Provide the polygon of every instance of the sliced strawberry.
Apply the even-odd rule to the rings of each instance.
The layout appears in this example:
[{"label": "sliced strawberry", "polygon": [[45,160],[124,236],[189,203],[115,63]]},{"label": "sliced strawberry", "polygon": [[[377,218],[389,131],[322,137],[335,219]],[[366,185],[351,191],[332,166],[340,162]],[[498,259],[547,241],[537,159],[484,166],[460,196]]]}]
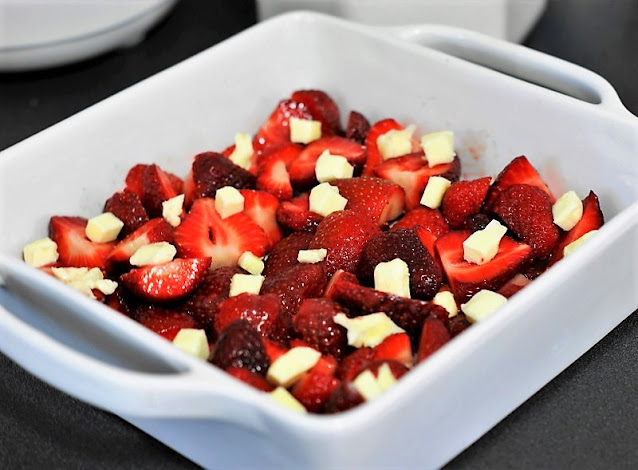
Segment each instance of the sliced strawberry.
[{"label": "sliced strawberry", "polygon": [[479,230],[483,230],[489,224],[492,219],[489,215],[482,213],[477,213],[479,214],[474,214],[465,218],[460,228],[463,230],[468,230],[474,232]]},{"label": "sliced strawberry", "polygon": [[328,355],[322,355],[315,365],[310,371],[312,373],[320,373],[325,375],[334,376],[338,367],[338,362],[336,358],[332,356]]},{"label": "sliced strawberry", "polygon": [[270,361],[266,353],[263,341],[261,335],[245,320],[236,320],[223,331],[215,345],[208,361],[224,370],[237,367],[246,369],[264,377],[270,365]]},{"label": "sliced strawberry", "polygon": [[468,231],[454,231],[440,237],[436,242],[436,249],[445,272],[450,287],[458,303],[466,302],[472,295],[482,289],[497,290],[516,274],[528,259],[532,251],[530,246],[517,242],[506,236],[502,238],[496,256],[490,261],[482,265],[471,263],[464,260],[464,252],[462,244],[472,233]]},{"label": "sliced strawberry", "polygon": [[260,257],[264,255],[269,242],[264,230],[243,213],[238,213],[224,219],[221,218],[215,209],[214,200],[209,198],[201,198],[194,202],[189,213],[175,230],[175,242],[180,256],[187,257],[212,257],[212,267],[235,265],[243,252],[249,251]]},{"label": "sliced strawberry", "polygon": [[461,227],[467,218],[479,213],[484,201],[490,186],[491,178],[489,177],[479,178],[479,179],[463,181],[457,181],[452,184],[445,193],[441,206],[441,211],[447,220],[451,228],[456,229]]},{"label": "sliced strawberry", "polygon": [[264,151],[259,161],[258,172],[256,187],[273,195],[282,200],[290,200],[293,195],[293,190],[288,171],[288,167],[300,154],[303,148],[302,146],[291,143],[286,143],[278,146],[270,147]]},{"label": "sliced strawberry", "polygon": [[349,139],[336,136],[328,136],[315,141],[309,144],[289,166],[288,169],[290,180],[294,188],[302,190],[308,189],[317,183],[315,171],[316,162],[324,151],[328,150],[331,155],[337,155],[345,157],[352,166],[357,170],[361,168],[366,159],[366,151],[365,147]]},{"label": "sliced strawberry", "polygon": [[150,165],[144,170],[141,200],[147,212],[150,217],[162,217],[162,202],[163,202],[178,195],[173,186],[170,177],[158,165]]},{"label": "sliced strawberry", "polygon": [[149,165],[147,164],[137,164],[132,167],[127,174],[126,179],[125,177],[126,190],[132,192],[136,194],[141,198],[143,193],[143,183],[144,175],[146,170]]},{"label": "sliced strawberry", "polygon": [[409,368],[413,367],[413,359],[412,348],[410,338],[406,333],[395,333],[384,339],[382,343],[374,347],[374,360],[393,360],[398,362]]},{"label": "sliced strawberry", "polygon": [[293,396],[310,412],[317,412],[321,411],[334,391],[340,384],[340,380],[333,376],[314,372],[311,372],[300,379],[295,385],[292,390]]},{"label": "sliced strawberry", "polygon": [[377,166],[383,162],[383,159],[377,145],[377,141],[380,136],[392,130],[403,130],[403,127],[393,119],[384,119],[374,124],[369,130],[365,139],[365,146],[367,150],[367,156],[362,175],[366,175],[370,176],[375,174],[374,171]]},{"label": "sliced strawberry", "polygon": [[509,298],[526,286],[532,281],[522,274],[518,273],[511,279],[504,284],[498,291],[498,293],[508,298]]},{"label": "sliced strawberry", "polygon": [[444,324],[435,317],[430,317],[424,322],[417,354],[417,363],[421,362],[431,355],[451,339],[450,333]]},{"label": "sliced strawberry", "polygon": [[226,368],[226,372],[233,377],[253,387],[258,390],[265,392],[271,392],[274,388],[263,376],[256,373],[246,368],[240,367],[231,367],[227,369]]},{"label": "sliced strawberry", "polygon": [[467,318],[463,313],[459,312],[458,314],[453,317],[449,319],[448,327],[451,337],[454,337],[461,333],[471,326],[471,324]]},{"label": "sliced strawberry", "polygon": [[258,331],[261,335],[275,341],[286,339],[286,329],[280,317],[280,311],[281,305],[278,297],[274,294],[258,295],[246,293],[242,293],[228,298],[221,303],[214,319],[214,326],[217,334],[221,334],[227,327],[235,321],[241,319],[248,321],[254,329]]},{"label": "sliced strawberry", "polygon": [[345,411],[359,405],[365,401],[361,394],[357,390],[351,381],[342,381],[340,385],[336,388],[325,405],[324,410],[327,413],[335,413]]},{"label": "sliced strawberry", "polygon": [[314,235],[309,232],[294,232],[274,245],[273,249],[271,250],[266,259],[263,274],[267,276],[275,275],[284,271],[293,266],[298,264],[297,258],[299,251],[308,249],[309,244]]},{"label": "sliced strawberry", "polygon": [[106,296],[105,304],[115,310],[127,316],[132,317],[135,310],[139,306],[139,301],[133,296],[120,286],[119,285],[113,293],[113,294]]},{"label": "sliced strawberry", "polygon": [[[254,152],[250,158],[250,164],[247,169],[252,175],[257,175],[257,152]],[[235,149],[235,143],[222,151],[221,153],[225,158],[230,158]]]},{"label": "sliced strawberry", "polygon": [[374,222],[381,226],[390,221],[394,220],[403,213],[405,193],[403,189],[399,186],[383,179],[374,177],[360,177],[340,180],[331,183],[338,187],[340,195],[349,200],[345,209],[353,211],[367,216]]},{"label": "sliced strawberry", "polygon": [[370,122],[360,113],[354,110],[349,113],[345,135],[347,138],[363,145],[370,130]]},{"label": "sliced strawberry", "polygon": [[309,193],[304,193],[290,201],[282,201],[277,211],[277,220],[281,227],[289,231],[314,231],[323,217],[323,216],[309,210]]},{"label": "sliced strawberry", "polygon": [[290,136],[289,121],[291,117],[303,119],[312,119],[312,116],[304,104],[294,100],[288,99],[280,102],[258,132],[253,143],[254,150],[260,154],[268,147],[290,142]]},{"label": "sliced strawberry", "polygon": [[339,285],[344,282],[348,282],[359,286],[359,281],[355,274],[342,270],[338,270],[331,278],[325,290],[324,296],[327,298],[332,299],[334,294],[333,289],[334,285]]},{"label": "sliced strawberry", "polygon": [[373,348],[367,347],[362,347],[357,349],[348,355],[341,361],[336,373],[337,377],[344,381],[352,381],[358,375],[360,371],[368,367],[375,359],[375,353]]},{"label": "sliced strawberry", "polygon": [[274,293],[279,295],[283,308],[284,313],[291,319],[296,313],[303,299],[319,297],[323,295],[327,282],[325,273],[322,263],[318,264],[299,264],[287,270],[266,277],[261,290],[262,294]]},{"label": "sliced strawberry", "polygon": [[421,152],[387,160],[379,164],[375,167],[374,174],[399,185],[404,188],[406,195],[405,205],[407,210],[411,210],[420,206],[420,200],[428,181],[431,176],[441,176],[453,182],[459,180],[461,164],[457,156],[451,163],[446,163],[429,167],[423,157],[423,153]]},{"label": "sliced strawberry", "polygon": [[128,266],[129,258],[142,246],[152,243],[163,242],[173,243],[173,234],[174,230],[172,226],[162,218],[156,218],[147,222],[126,237],[114,247],[108,256],[107,262],[109,269],[120,267],[117,265],[123,265]]},{"label": "sliced strawberry", "polygon": [[341,132],[339,108],[331,97],[325,92],[318,90],[298,90],[291,95],[291,99],[300,103],[303,103],[313,119],[322,122],[322,136],[337,134]]},{"label": "sliced strawberry", "polygon": [[347,348],[347,334],[346,329],[332,321],[334,316],[342,311],[337,304],[330,300],[325,298],[318,298],[316,299],[305,299],[301,304],[298,311],[293,320],[293,327],[295,331],[300,337],[304,341],[311,347],[325,354],[340,358]]},{"label": "sliced strawberry", "polygon": [[138,195],[128,190],[123,191],[114,193],[105,203],[103,212],[110,212],[123,222],[124,225],[120,233],[120,237],[126,236],[150,220],[148,215]]},{"label": "sliced strawberry", "polygon": [[271,363],[275,362],[278,358],[287,352],[290,349],[278,342],[269,339],[264,337],[262,337],[266,353]]},{"label": "sliced strawberry", "polygon": [[85,231],[87,223],[87,219],[76,217],[54,216],[49,220],[49,237],[56,243],[59,256],[58,263],[60,266],[71,267],[98,267],[104,271],[107,257],[113,248],[115,243],[95,243],[89,240],[86,236]]},{"label": "sliced strawberry", "polygon": [[273,195],[263,191],[249,190],[241,190],[240,192],[244,198],[244,209],[243,213],[263,229],[268,239],[266,250],[270,250],[283,236],[276,219],[276,213],[279,206],[279,200]]},{"label": "sliced strawberry", "polygon": [[120,276],[120,280],[127,289],[141,299],[151,302],[164,302],[176,300],[184,297],[194,291],[198,285],[204,278],[210,266],[210,258],[191,258],[183,259],[179,258],[170,262],[158,265],[152,265],[136,268]]},{"label": "sliced strawberry", "polygon": [[446,233],[450,230],[447,222],[440,211],[423,206],[420,206],[408,212],[390,228],[393,230],[413,228],[420,226],[425,228],[437,237]]},{"label": "sliced strawberry", "polygon": [[184,313],[154,305],[145,305],[137,308],[134,314],[134,318],[141,324],[170,341],[172,341],[179,331],[186,328],[197,328],[193,319]]}]

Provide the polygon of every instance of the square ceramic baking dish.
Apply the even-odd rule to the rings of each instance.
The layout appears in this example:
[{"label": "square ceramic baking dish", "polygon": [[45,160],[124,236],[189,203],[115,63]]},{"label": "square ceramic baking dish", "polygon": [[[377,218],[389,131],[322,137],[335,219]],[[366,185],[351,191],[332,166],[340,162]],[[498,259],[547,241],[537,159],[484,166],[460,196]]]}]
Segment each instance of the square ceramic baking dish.
[{"label": "square ceramic baking dish", "polygon": [[[637,266],[638,208],[638,120],[623,108],[610,84],[589,71],[530,50],[466,31],[432,26],[379,30],[316,14],[294,13],[269,20],[130,88],[0,153],[0,349],[24,368],[66,392],[119,415],[206,468],[431,468],[440,466],[468,446],[601,339],[638,306]],[[512,298],[502,310],[449,343],[380,398],[334,417],[297,415],[209,365],[185,354],[145,328],[72,290],[20,261],[22,245],[45,234],[48,220],[52,214],[91,216],[100,212],[105,198],[120,188],[127,170],[137,162],[153,162],[184,176],[196,152],[223,148],[237,131],[254,132],[279,99],[300,88],[321,88],[335,97],[344,112],[356,108],[372,121],[391,116],[404,123],[417,123],[422,130],[454,129],[466,176],[494,175],[513,157],[526,153],[557,193],[573,188],[582,198],[591,188],[599,195],[607,221],[596,237]]]}]

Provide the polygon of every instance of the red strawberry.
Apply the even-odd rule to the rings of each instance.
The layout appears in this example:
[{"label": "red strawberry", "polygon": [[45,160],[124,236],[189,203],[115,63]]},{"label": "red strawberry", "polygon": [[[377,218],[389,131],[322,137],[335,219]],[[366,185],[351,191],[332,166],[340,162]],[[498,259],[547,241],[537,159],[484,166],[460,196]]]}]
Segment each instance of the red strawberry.
[{"label": "red strawberry", "polygon": [[361,145],[351,140],[336,136],[328,136],[315,141],[309,144],[289,166],[288,170],[293,187],[304,190],[308,189],[317,183],[315,172],[316,163],[323,152],[327,150],[333,155],[337,155],[345,157],[352,166],[359,170],[366,158],[366,149]]},{"label": "red strawberry", "polygon": [[337,377],[344,381],[351,381],[355,379],[360,371],[368,367],[375,359],[375,353],[373,349],[369,347],[362,347],[357,349],[348,355],[341,361],[336,373]]},{"label": "red strawberry", "polygon": [[320,412],[325,405],[334,391],[340,384],[340,380],[331,375],[321,374],[322,373],[311,372],[306,375],[296,383],[292,390],[293,395],[309,412]]},{"label": "red strawberry", "polygon": [[262,337],[266,353],[271,363],[275,362],[278,358],[288,351],[288,348],[280,343],[269,339],[264,337]]},{"label": "red strawberry", "polygon": [[351,381],[342,381],[340,385],[336,388],[330,397],[324,408],[326,413],[335,413],[345,411],[359,405],[365,401],[364,399],[354,386]]},{"label": "red strawberry", "polygon": [[120,267],[117,265],[123,265],[128,266],[129,259],[141,246],[153,243],[165,241],[169,243],[173,243],[173,227],[162,218],[156,218],[147,222],[130,234],[117,244],[109,254],[107,260],[109,267]]},{"label": "red strawberry", "polygon": [[304,104],[293,100],[290,99],[281,101],[258,132],[253,143],[254,150],[260,153],[268,147],[285,143],[290,141],[289,119],[292,117],[303,119],[312,119],[312,116]]},{"label": "red strawberry", "polygon": [[396,230],[414,228],[421,226],[425,228],[437,237],[448,232],[449,228],[448,224],[440,211],[423,206],[420,206],[408,212],[390,228],[392,230]]},{"label": "red strawberry", "polygon": [[459,312],[458,314],[453,317],[449,319],[448,327],[451,337],[454,337],[461,333],[471,326],[471,324],[467,318],[463,313]]},{"label": "red strawberry", "polygon": [[[126,190],[135,193],[141,198],[143,194],[143,181],[146,170],[151,165],[147,164],[137,164],[130,169],[126,177]],[[169,172],[164,171],[165,174],[171,186],[176,194],[181,194],[183,191],[183,182],[179,177]]]},{"label": "red strawberry", "polygon": [[338,362],[336,358],[332,356],[328,355],[322,355],[315,365],[310,371],[312,373],[320,373],[326,375],[334,376],[336,372],[338,366]]},{"label": "red strawberry", "polygon": [[322,296],[326,286],[326,276],[322,264],[299,264],[287,270],[266,277],[261,290],[262,294],[273,293],[278,294],[283,306],[283,310],[289,319],[293,317],[304,298],[313,298]]},{"label": "red strawberry", "polygon": [[281,227],[290,231],[314,231],[319,223],[324,217],[314,212],[310,211],[309,206],[309,193],[304,193],[290,201],[282,201],[277,211],[277,220]]},{"label": "red strawberry", "polygon": [[492,218],[486,214],[482,213],[477,213],[479,214],[474,214],[466,218],[463,222],[460,228],[463,230],[468,230],[472,232],[485,229],[484,228],[488,225]]},{"label": "red strawberry", "polygon": [[167,339],[171,342],[180,330],[186,328],[197,328],[193,319],[186,314],[166,308],[153,305],[144,305],[135,310],[134,317],[139,323]]},{"label": "red strawberry", "polygon": [[136,268],[120,276],[120,280],[127,289],[141,299],[151,302],[163,302],[176,300],[184,297],[192,292],[204,278],[210,266],[210,258],[198,258],[182,259],[178,258],[170,262],[158,265],[152,265]]},{"label": "red strawberry", "polygon": [[401,130],[404,128],[399,123],[392,119],[384,119],[374,124],[369,130],[365,139],[365,146],[367,150],[367,156],[362,175],[373,175],[373,172],[376,167],[384,161],[377,146],[377,139],[382,135],[392,130]]},{"label": "red strawberry", "polygon": [[368,217],[380,226],[395,219],[403,213],[405,193],[403,189],[399,186],[383,179],[374,177],[360,177],[340,180],[331,183],[338,187],[340,195],[349,200],[345,209],[353,211]]},{"label": "red strawberry", "polygon": [[423,361],[450,340],[450,334],[444,324],[435,317],[430,317],[424,321],[421,337],[417,354],[417,363]]},{"label": "red strawberry", "polygon": [[150,220],[148,215],[138,195],[125,189],[124,191],[115,193],[106,201],[103,212],[110,212],[122,221],[124,225],[120,233],[120,237],[126,236]]},{"label": "red strawberry", "polygon": [[285,327],[280,317],[280,311],[281,305],[278,297],[274,294],[262,295],[257,295],[246,293],[228,298],[221,303],[217,313],[214,318],[214,326],[217,334],[221,334],[227,327],[235,321],[240,319],[248,321],[255,330],[265,337],[276,341],[284,339],[286,335]]},{"label": "red strawberry", "polygon": [[381,343],[374,348],[374,360],[392,360],[400,363],[409,368],[411,368],[413,364],[413,359],[412,348],[409,336],[405,333],[396,333],[389,336]]},{"label": "red strawberry", "polygon": [[507,226],[513,232],[525,243],[532,247],[532,257],[536,259],[543,259],[549,256],[557,245],[559,234],[559,230],[553,222],[552,205],[550,198],[538,187],[523,184],[521,185],[511,185],[500,194],[494,203],[492,208],[494,212]]},{"label": "red strawberry", "polygon": [[265,350],[261,335],[245,320],[236,320],[223,331],[215,345],[208,361],[224,370],[235,367],[244,368],[262,376],[266,375],[270,362]]},{"label": "red strawberry", "polygon": [[309,246],[310,249],[324,248],[328,251],[325,260],[327,274],[331,275],[340,269],[352,272],[357,270],[365,244],[375,235],[380,232],[378,226],[365,217],[351,211],[338,211],[330,214],[321,221]]},{"label": "red strawberry", "polygon": [[485,177],[479,179],[463,181],[457,181],[452,184],[445,193],[441,206],[441,211],[453,229],[460,228],[467,218],[480,212],[482,206],[490,186],[491,177]]},{"label": "red strawberry", "polygon": [[273,195],[282,200],[290,200],[293,195],[293,190],[288,171],[288,167],[300,154],[303,147],[299,145],[291,143],[286,143],[278,146],[270,147],[264,151],[259,161],[258,172],[256,187]]},{"label": "red strawberry", "polygon": [[150,217],[162,217],[162,202],[172,198],[178,195],[171,183],[169,176],[158,165],[150,165],[146,167],[143,178],[141,201]]},{"label": "red strawberry", "polygon": [[547,194],[552,204],[556,201],[551,192],[536,170],[525,156],[520,156],[513,159],[497,176],[488,193],[485,202],[485,208],[489,210],[500,194],[511,185],[520,184],[528,184],[537,187]]},{"label": "red strawberry", "polygon": [[311,115],[313,119],[322,122],[322,135],[325,136],[340,133],[340,117],[339,108],[330,96],[324,92],[319,90],[298,90],[291,95],[291,99],[305,105],[307,110]]},{"label": "red strawberry", "polygon": [[104,270],[106,265],[106,261],[107,257],[113,248],[114,243],[95,243],[89,240],[86,236],[85,231],[87,223],[87,219],[76,217],[55,216],[50,218],[49,227],[49,236],[57,245],[57,249],[59,254],[58,265],[68,267],[98,267]]},{"label": "red strawberry", "polygon": [[201,198],[194,202],[189,213],[175,230],[175,241],[180,256],[187,257],[212,257],[212,267],[235,265],[243,252],[250,251],[258,257],[265,255],[268,244],[268,239],[263,229],[243,213],[238,213],[224,219],[219,216],[214,206],[214,200],[209,198]]},{"label": "red strawberry", "polygon": [[407,210],[411,210],[420,206],[420,200],[428,181],[431,176],[440,176],[454,182],[460,177],[460,160],[456,156],[451,163],[441,164],[429,167],[423,157],[423,153],[421,152],[387,160],[375,167],[374,173],[378,176],[398,184],[404,188],[406,195],[405,205]]},{"label": "red strawberry", "polygon": [[273,249],[271,250],[266,259],[263,274],[268,277],[279,273],[286,270],[291,267],[298,264],[297,258],[299,250],[306,250],[310,242],[314,235],[309,232],[294,232],[274,245]]},{"label": "red strawberry", "polygon": [[508,298],[509,298],[519,291],[532,281],[520,273],[517,274],[500,288],[498,291],[498,293]]},{"label": "red strawberry", "polygon": [[370,130],[370,123],[362,114],[356,111],[351,111],[348,117],[347,125],[345,134],[347,138],[361,144],[365,144],[366,137]]},{"label": "red strawberry", "polygon": [[247,190],[240,191],[244,199],[244,214],[263,229],[268,239],[266,250],[270,250],[274,244],[278,242],[282,237],[282,233],[276,220],[276,213],[279,206],[279,200],[273,195],[263,191]]},{"label": "red strawberry", "polygon": [[254,387],[256,389],[264,392],[268,392],[272,391],[274,387],[262,376],[248,369],[241,367],[231,367],[225,370],[228,374],[250,386]]},{"label": "red strawberry", "polygon": [[120,286],[118,286],[113,294],[106,296],[105,304],[115,310],[127,316],[132,317],[136,308],[138,305],[138,300],[124,289]]},{"label": "red strawberry", "polygon": [[502,238],[496,256],[490,261],[482,265],[471,263],[464,260],[463,241],[472,234],[468,231],[454,231],[440,237],[436,242],[436,249],[445,272],[448,282],[457,302],[461,303],[465,302],[474,294],[482,289],[497,290],[516,274],[528,259],[531,253],[531,247],[522,243],[517,242],[506,236]]},{"label": "red strawberry", "polygon": [[311,347],[325,354],[340,358],[347,347],[347,333],[345,329],[333,321],[333,316],[342,311],[335,302],[325,298],[319,298],[317,299],[305,299],[301,304],[297,313],[293,319],[293,325],[294,329],[301,339]]},{"label": "red strawberry", "polygon": [[331,299],[333,298],[333,287],[342,283],[347,282],[359,285],[359,281],[355,274],[342,270],[338,270],[331,278],[325,290],[324,297]]},{"label": "red strawberry", "polygon": [[[257,155],[255,151],[250,158],[250,165],[247,171],[254,175],[257,175]],[[225,158],[230,158],[235,149],[235,143],[222,151],[221,153]]]}]

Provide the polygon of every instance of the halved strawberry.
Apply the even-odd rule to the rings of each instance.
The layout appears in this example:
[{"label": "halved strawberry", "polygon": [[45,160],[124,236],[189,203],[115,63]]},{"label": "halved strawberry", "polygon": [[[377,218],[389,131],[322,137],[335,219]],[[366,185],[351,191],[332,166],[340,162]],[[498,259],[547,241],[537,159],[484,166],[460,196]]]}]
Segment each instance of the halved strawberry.
[{"label": "halved strawberry", "polygon": [[429,167],[423,157],[423,153],[421,152],[387,160],[379,164],[375,167],[374,174],[397,184],[404,188],[406,195],[405,205],[407,210],[411,210],[420,206],[420,200],[428,181],[431,176],[441,176],[453,182],[458,180],[461,166],[459,158],[455,157],[451,163],[446,163]]},{"label": "halved strawberry", "polygon": [[114,247],[114,243],[94,243],[87,238],[85,232],[86,226],[88,221],[84,218],[78,217],[54,216],[49,220],[49,237],[56,243],[59,256],[58,263],[60,266],[71,267],[98,267],[104,271],[107,257]]},{"label": "halved strawberry", "polygon": [[273,293],[279,295],[283,307],[283,311],[289,320],[295,315],[303,299],[319,297],[323,295],[327,282],[323,264],[299,264],[294,266],[287,270],[267,276],[262,286],[261,293],[264,294]]},{"label": "halved strawberry", "polygon": [[[311,373],[320,373],[326,375],[334,376],[336,373],[339,364],[337,359],[333,356],[324,354],[323,353],[317,362],[308,372]],[[299,347],[312,347],[310,344],[303,340],[298,338],[295,338],[290,341],[290,348]]]},{"label": "halved strawberry", "polygon": [[374,175],[374,169],[384,161],[377,146],[377,141],[380,136],[392,130],[401,130],[404,128],[400,124],[393,119],[384,119],[374,124],[369,130],[365,139],[365,145],[367,152],[367,156],[362,175]]},{"label": "halved strawberry", "polygon": [[336,136],[328,136],[317,140],[309,144],[289,166],[288,171],[290,176],[290,180],[294,188],[302,190],[308,189],[317,183],[315,172],[316,163],[322,153],[327,150],[333,155],[344,156],[357,172],[361,168],[366,159],[366,151],[365,147],[349,139]]},{"label": "halved strawberry", "polygon": [[354,380],[360,371],[368,367],[375,359],[375,353],[373,348],[367,347],[361,347],[348,354],[340,363],[336,373],[337,377],[344,381],[350,381]]},{"label": "halved strawberry", "polygon": [[178,195],[174,188],[168,175],[158,166],[153,164],[148,166],[145,170],[143,178],[141,201],[150,217],[162,217],[162,202],[172,198]]},{"label": "halved strawberry", "polygon": [[133,316],[136,321],[158,334],[171,341],[172,341],[180,330],[186,328],[197,328],[193,319],[184,313],[173,310],[169,308],[162,307],[155,305],[144,305],[137,308]]},{"label": "halved strawberry", "polygon": [[264,337],[262,337],[263,342],[265,349],[265,351],[271,363],[275,362],[279,357],[286,353],[289,349],[284,345],[276,341],[274,341]]},{"label": "halved strawberry", "polygon": [[281,227],[289,231],[314,231],[323,217],[323,216],[309,210],[309,193],[304,193],[289,201],[282,201],[276,213],[277,220]]},{"label": "halved strawberry", "polygon": [[291,117],[303,119],[312,119],[312,116],[304,104],[291,99],[287,99],[280,102],[258,132],[254,140],[253,145],[255,151],[261,154],[267,147],[282,144],[290,141],[290,136],[289,121]]},{"label": "halved strawberry", "polygon": [[332,321],[334,316],[342,311],[335,302],[325,298],[317,298],[315,299],[305,299],[301,304],[297,313],[293,319],[293,328],[303,341],[313,348],[325,354],[340,358],[347,348],[347,334],[346,329]]},{"label": "halved strawberry", "polygon": [[342,270],[337,270],[330,279],[324,293],[324,297],[331,299],[333,299],[334,292],[333,291],[334,286],[346,282],[352,283],[355,285],[359,285],[359,281],[355,274]]},{"label": "halved strawberry", "polygon": [[300,154],[302,150],[302,146],[291,143],[286,143],[278,146],[270,147],[264,151],[259,160],[257,180],[256,185],[257,189],[265,191],[273,195],[282,200],[290,200],[293,195],[293,190],[288,171],[288,167]]},{"label": "halved strawberry", "polygon": [[261,336],[251,325],[247,320],[237,320],[225,328],[217,341],[209,358],[209,362],[225,370],[236,367],[247,369],[264,377],[270,365],[270,361],[266,353],[263,340]]},{"label": "halved strawberry", "polygon": [[471,326],[471,324],[467,318],[463,313],[459,312],[458,314],[451,318],[450,318],[447,326],[450,333],[451,337],[454,337],[461,333]]},{"label": "halved strawberry", "polygon": [[258,295],[246,293],[243,293],[238,295],[227,298],[219,305],[219,308],[214,318],[214,326],[217,334],[221,334],[227,327],[235,321],[241,319],[248,321],[261,335],[274,341],[285,340],[287,332],[280,316],[280,312],[281,304],[278,297],[273,294]]},{"label": "halved strawberry", "polygon": [[362,395],[358,391],[350,380],[344,380],[333,392],[324,407],[324,411],[327,413],[335,413],[345,411],[359,405],[365,401]]},{"label": "halved strawberry", "polygon": [[403,213],[405,193],[401,187],[386,180],[380,178],[366,177],[351,178],[335,181],[331,184],[338,187],[340,195],[349,200],[345,209],[353,211],[367,216],[374,222],[381,226],[390,221],[394,220]]},{"label": "halved strawberry", "polygon": [[322,136],[332,135],[340,133],[340,117],[339,108],[331,97],[326,93],[320,90],[298,90],[291,95],[291,99],[305,105],[306,109],[311,115],[313,119],[322,122]]},{"label": "halved strawberry", "polygon": [[417,363],[421,362],[431,355],[449,341],[451,337],[449,332],[445,325],[435,317],[430,317],[424,322],[417,354]]},{"label": "halved strawberry", "polygon": [[274,388],[263,376],[256,373],[246,368],[233,366],[226,369],[226,373],[250,386],[254,387],[258,390],[265,392],[271,392]]},{"label": "halved strawberry", "polygon": [[[135,193],[141,198],[143,194],[143,181],[145,173],[150,164],[137,164],[132,167],[127,174],[125,181],[125,190]],[[183,180],[174,174],[166,171],[163,171],[176,194],[181,194],[183,191]]]},{"label": "halved strawberry", "polygon": [[369,132],[371,127],[369,121],[365,117],[365,116],[354,110],[349,113],[345,135],[347,138],[363,145]]},{"label": "halved strawberry", "polygon": [[164,242],[173,243],[173,234],[174,230],[172,226],[162,218],[156,218],[147,222],[119,242],[108,255],[107,262],[109,268],[116,268],[120,265],[128,263],[130,258],[141,246],[158,242]]},{"label": "halved strawberry", "polygon": [[532,281],[521,273],[517,274],[500,288],[497,292],[507,298],[509,298],[526,286]]},{"label": "halved strawberry", "polygon": [[152,265],[136,268],[120,276],[120,280],[125,287],[139,298],[151,302],[162,302],[173,301],[184,297],[194,291],[198,285],[204,278],[210,266],[211,258],[179,258],[170,262],[158,265]]},{"label": "halved strawberry", "polygon": [[436,239],[449,231],[449,226],[445,219],[439,210],[433,209],[424,206],[420,206],[408,212],[392,226],[390,231],[412,228],[414,229],[421,242],[427,249],[430,254],[438,264],[434,247]]},{"label": "halved strawberry", "polygon": [[404,365],[410,369],[413,365],[413,359],[412,348],[410,338],[406,333],[396,333],[387,337],[378,345],[374,347],[374,360],[394,360]]},{"label": "halved strawberry", "polygon": [[264,230],[243,213],[238,213],[224,219],[221,218],[215,209],[215,201],[210,198],[199,198],[193,204],[190,211],[175,230],[175,241],[180,257],[212,257],[212,267],[235,265],[243,252],[250,251],[258,257],[264,256],[269,242]]},{"label": "halved strawberry", "polygon": [[114,194],[105,201],[103,212],[109,212],[122,221],[124,226],[120,232],[119,238],[124,237],[149,221],[148,215],[139,196],[133,192],[129,191],[125,190]]},{"label": "halved strawberry", "polygon": [[480,212],[482,206],[490,186],[491,179],[490,176],[473,180],[457,181],[452,184],[445,193],[441,205],[441,211],[447,220],[451,228],[456,229],[461,227],[467,218]]},{"label": "halved strawberry", "polygon": [[309,412],[317,412],[321,411],[334,391],[340,384],[340,380],[333,376],[314,372],[310,372],[300,379],[294,386],[292,390],[293,395]]},{"label": "halved strawberry", "polygon": [[502,238],[496,256],[490,261],[482,265],[471,263],[464,260],[464,252],[462,244],[472,233],[468,231],[454,231],[441,236],[436,242],[436,249],[451,289],[458,303],[466,302],[472,295],[482,289],[497,290],[516,274],[528,259],[532,251],[530,246],[517,242],[506,236]]},{"label": "halved strawberry", "polygon": [[244,209],[243,213],[263,229],[268,239],[266,250],[270,250],[283,236],[276,219],[276,213],[279,206],[279,200],[273,195],[263,191],[249,190],[241,190],[240,192],[244,198]]},{"label": "halved strawberry", "polygon": [[291,267],[298,264],[297,258],[299,250],[307,250],[310,242],[314,235],[309,232],[294,232],[274,245],[265,261],[265,265],[263,273],[266,276],[275,275],[286,270]]}]

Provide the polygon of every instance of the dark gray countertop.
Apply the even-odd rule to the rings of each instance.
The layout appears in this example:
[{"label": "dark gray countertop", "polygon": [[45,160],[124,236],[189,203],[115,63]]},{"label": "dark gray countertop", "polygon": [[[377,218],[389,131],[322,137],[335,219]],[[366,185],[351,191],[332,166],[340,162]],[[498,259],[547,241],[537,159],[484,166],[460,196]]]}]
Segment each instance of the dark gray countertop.
[{"label": "dark gray countertop", "polygon": [[[449,464],[449,468],[637,468],[638,463],[638,316],[635,312],[598,344],[477,442]],[[252,1],[221,2],[182,0],[169,17],[152,31],[144,42],[133,48],[108,54],[76,65],[36,73],[0,75],[0,150],[5,148],[245,28],[255,22],[255,9]],[[90,407],[55,390],[29,375],[0,354],[0,468],[193,468],[193,464],[117,417]],[[576,63],[597,72],[611,82],[629,110],[638,115],[638,0],[549,0],[547,10],[526,41],[526,45]]]}]

